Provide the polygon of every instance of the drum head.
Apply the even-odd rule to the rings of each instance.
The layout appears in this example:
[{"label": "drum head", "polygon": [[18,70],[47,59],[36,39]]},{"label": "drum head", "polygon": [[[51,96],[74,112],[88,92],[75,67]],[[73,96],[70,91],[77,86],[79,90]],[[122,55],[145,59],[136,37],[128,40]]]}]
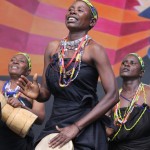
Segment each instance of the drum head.
[{"label": "drum head", "polygon": [[74,150],[72,141],[70,141],[61,148],[55,147],[57,148],[50,148],[48,144],[50,140],[58,134],[59,133],[53,133],[51,134],[50,134],[43,138],[38,144],[35,149],[36,150]]}]

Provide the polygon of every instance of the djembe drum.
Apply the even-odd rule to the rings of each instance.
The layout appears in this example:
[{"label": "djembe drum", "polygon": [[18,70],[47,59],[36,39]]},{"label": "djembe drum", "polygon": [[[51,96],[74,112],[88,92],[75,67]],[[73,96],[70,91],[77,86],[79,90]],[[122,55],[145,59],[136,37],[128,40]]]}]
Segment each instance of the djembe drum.
[{"label": "djembe drum", "polygon": [[22,137],[25,137],[30,129],[32,125],[37,118],[37,116],[31,112],[25,109],[21,108],[15,108],[8,104],[7,103],[7,102],[4,96],[0,93],[1,112],[1,118],[3,122],[5,122],[8,127],[14,132]]},{"label": "djembe drum", "polygon": [[58,134],[59,133],[53,133],[51,134],[50,134],[43,138],[38,144],[35,149],[36,150],[74,150],[73,144],[72,141],[70,141],[67,143],[61,148],[55,147],[57,148],[50,148],[48,144],[50,140]]}]

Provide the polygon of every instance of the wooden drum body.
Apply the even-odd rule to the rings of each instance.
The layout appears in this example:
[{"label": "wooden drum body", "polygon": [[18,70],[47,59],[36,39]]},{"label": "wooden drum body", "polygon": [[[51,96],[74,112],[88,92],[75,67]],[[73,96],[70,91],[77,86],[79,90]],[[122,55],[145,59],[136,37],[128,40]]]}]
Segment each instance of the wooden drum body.
[{"label": "wooden drum body", "polygon": [[32,125],[37,118],[37,116],[31,112],[25,109],[21,108],[15,108],[8,104],[7,103],[6,99],[5,98],[1,93],[0,95],[1,111],[1,118],[3,122],[5,122],[8,127],[14,132],[22,137],[25,137],[30,129]]}]

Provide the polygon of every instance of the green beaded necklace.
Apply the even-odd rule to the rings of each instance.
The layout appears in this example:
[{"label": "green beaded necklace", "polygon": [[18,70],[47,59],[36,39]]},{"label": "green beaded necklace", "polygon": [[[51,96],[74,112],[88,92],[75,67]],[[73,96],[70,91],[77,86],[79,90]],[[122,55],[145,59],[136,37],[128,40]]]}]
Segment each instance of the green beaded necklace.
[{"label": "green beaded necklace", "polygon": [[[125,130],[128,131],[132,130],[138,123],[144,114],[147,109],[147,107],[145,107],[141,114],[134,124],[130,127],[127,127],[125,123],[126,123],[129,116],[130,115],[134,108],[134,104],[138,101],[140,92],[142,91],[144,95],[144,103],[146,103],[146,95],[144,87],[145,86],[141,83],[139,86],[139,87],[132,101],[133,101],[127,108],[125,112],[124,117],[122,117],[120,109],[120,101],[116,106],[116,108],[114,114],[114,121],[115,119],[118,123],[118,120],[122,120],[122,121],[121,123],[120,121],[118,125],[120,126],[118,130],[111,140],[112,142],[115,139],[123,127],[124,127]],[[126,116],[126,120],[125,118]]]}]

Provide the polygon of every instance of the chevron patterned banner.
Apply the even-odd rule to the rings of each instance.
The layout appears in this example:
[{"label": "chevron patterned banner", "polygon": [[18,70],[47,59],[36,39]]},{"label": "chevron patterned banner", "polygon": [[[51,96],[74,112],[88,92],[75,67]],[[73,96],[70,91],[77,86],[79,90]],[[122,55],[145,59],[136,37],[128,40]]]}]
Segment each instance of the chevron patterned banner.
[{"label": "chevron patterned banner", "polygon": [[[73,0],[1,0],[0,3],[0,70],[0,75],[7,75],[7,65],[10,58],[14,54],[19,51],[26,52],[30,54],[32,61],[32,74],[37,73],[40,75],[42,74],[43,64],[43,57],[44,51],[46,47],[50,41],[63,38],[67,35],[68,31],[65,26],[64,20],[66,11],[68,7],[72,4]],[[136,52],[143,57],[147,54],[148,49],[150,46],[150,0],[92,0],[93,3],[97,9],[99,13],[99,19],[95,27],[90,31],[89,35],[96,41],[101,44],[105,47],[114,71],[117,78],[119,73],[119,69],[120,63],[123,57],[127,54],[131,52]]]}]

